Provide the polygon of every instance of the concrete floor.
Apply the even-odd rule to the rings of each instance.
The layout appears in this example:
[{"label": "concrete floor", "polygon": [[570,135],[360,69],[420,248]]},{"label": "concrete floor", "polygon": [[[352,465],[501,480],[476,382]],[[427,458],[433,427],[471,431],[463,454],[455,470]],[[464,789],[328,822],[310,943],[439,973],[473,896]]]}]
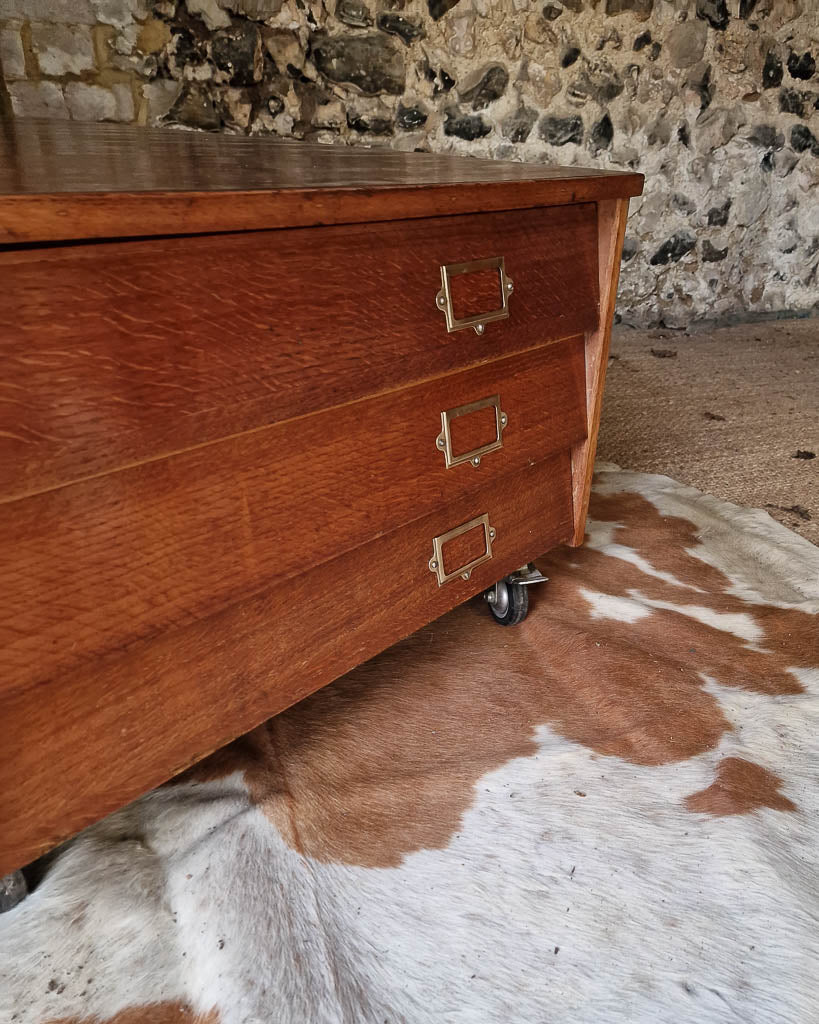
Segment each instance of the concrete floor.
[{"label": "concrete floor", "polygon": [[616,326],[613,336],[597,458],[634,470],[662,473],[737,504],[765,508],[772,516],[812,542],[819,545],[819,319],[773,321],[720,328],[692,328],[686,332],[663,330],[643,331]]}]

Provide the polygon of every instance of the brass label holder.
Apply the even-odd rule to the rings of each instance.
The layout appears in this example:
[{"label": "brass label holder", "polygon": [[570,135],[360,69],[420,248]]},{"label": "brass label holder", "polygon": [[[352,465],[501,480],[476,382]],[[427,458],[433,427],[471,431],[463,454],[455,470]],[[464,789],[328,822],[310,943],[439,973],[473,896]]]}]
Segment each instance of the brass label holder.
[{"label": "brass label holder", "polygon": [[[509,317],[508,301],[514,289],[513,281],[506,275],[504,257],[494,257],[467,262],[440,266],[442,287],[436,296],[436,305],[445,314],[447,329],[449,333],[471,327],[480,335],[484,333],[485,324]],[[498,270],[501,295],[501,306],[491,311],[459,319],[454,316],[450,283],[452,277],[493,269]]]},{"label": "brass label holder", "polygon": [[[508,416],[500,409],[500,395],[496,394],[461,406],[441,412],[442,431],[436,439],[436,447],[444,453],[446,469],[468,462],[478,468],[483,456],[503,447],[502,434],[508,423]],[[495,416],[495,438],[486,444],[456,455],[452,450],[451,422],[457,418],[476,412],[485,408],[493,408]]]},{"label": "brass label holder", "polygon": [[[492,558],[492,544],[496,537],[496,530],[490,525],[488,514],[483,514],[443,534],[433,538],[433,555],[428,564],[430,570],[436,574],[439,587],[448,582],[458,577],[464,580],[469,580],[472,570]],[[443,546],[452,539],[479,527],[483,527],[485,552],[467,563],[447,573],[444,568],[443,553]]]}]

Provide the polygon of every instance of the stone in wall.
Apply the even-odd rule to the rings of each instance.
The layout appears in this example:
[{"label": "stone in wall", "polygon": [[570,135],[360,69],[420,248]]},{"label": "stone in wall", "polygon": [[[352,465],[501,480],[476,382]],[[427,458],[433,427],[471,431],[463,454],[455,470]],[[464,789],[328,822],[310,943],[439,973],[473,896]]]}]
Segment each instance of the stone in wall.
[{"label": "stone in wall", "polygon": [[696,13],[697,17],[706,21],[711,27],[720,31],[724,31],[729,25],[730,17],[726,0],[696,0]]},{"label": "stone in wall", "polygon": [[216,130],[221,126],[222,120],[213,99],[206,89],[196,83],[186,83],[179,92],[174,102],[163,119],[166,123],[179,124],[189,127],[204,130]]},{"label": "stone in wall", "polygon": [[399,129],[406,131],[414,131],[423,127],[428,119],[428,114],[423,107],[416,105],[406,106],[399,104],[396,116],[396,123]]},{"label": "stone in wall", "polygon": [[215,68],[224,73],[230,85],[251,86],[262,79],[263,71],[263,57],[261,33],[256,25],[248,21],[236,23],[214,33],[211,42],[211,55]]},{"label": "stone in wall", "polygon": [[814,156],[819,157],[819,143],[809,128],[803,125],[795,125],[791,128],[790,141],[791,148],[797,153],[802,153],[809,152]]},{"label": "stone in wall", "polygon": [[654,0],[606,0],[605,10],[607,15],[614,15],[626,12],[631,12],[642,20],[647,19],[652,13],[654,4]]},{"label": "stone in wall", "polygon": [[571,115],[563,117],[547,115],[542,118],[539,127],[539,136],[545,142],[555,147],[562,147],[569,143],[581,144],[583,140],[583,121],[579,115]]},{"label": "stone in wall", "polygon": [[358,0],[339,0],[337,5],[335,14],[337,19],[347,25],[354,28],[367,28],[373,24],[373,18],[366,4]]},{"label": "stone in wall", "polygon": [[614,136],[614,129],[610,114],[606,113],[592,126],[591,135],[591,145],[594,152],[609,148]]},{"label": "stone in wall", "polygon": [[725,226],[728,222],[728,218],[732,204],[732,200],[728,197],[721,205],[713,207],[707,212],[707,224],[710,226]]},{"label": "stone in wall", "polygon": [[720,262],[724,260],[728,253],[728,248],[717,249],[707,237],[702,243],[702,258],[704,262]]},{"label": "stone in wall", "polygon": [[809,0],[323,0],[0,0],[0,51],[14,111],[21,115],[160,122],[188,129],[273,134],[343,144],[385,145],[536,162],[642,170],[647,179],[645,195],[632,202],[617,309],[626,323],[682,326],[694,318],[817,308],[819,293],[819,22]]},{"label": "stone in wall", "polygon": [[5,80],[10,81],[26,78],[25,58],[20,30],[21,24],[13,22],[6,27],[0,30],[0,65],[3,69]]},{"label": "stone in wall", "polygon": [[532,108],[521,106],[503,120],[501,124],[501,131],[504,137],[513,143],[520,144],[527,141],[537,120],[537,112]]},{"label": "stone in wall", "polygon": [[136,19],[146,19],[148,12],[148,5],[140,0],[90,0],[96,23],[113,26],[118,29],[124,29]]},{"label": "stone in wall", "polygon": [[491,126],[479,115],[462,114],[457,108],[450,108],[445,112],[444,135],[456,137],[468,141],[473,141],[484,137],[492,131]]},{"label": "stone in wall", "polygon": [[215,30],[230,27],[231,19],[227,12],[214,0],[185,0],[187,9],[190,14],[199,16],[209,30]]},{"label": "stone in wall", "polygon": [[816,68],[816,60],[812,53],[808,51],[801,54],[791,51],[788,57],[787,66],[789,74],[792,78],[806,81],[813,78]]},{"label": "stone in wall", "polygon": [[669,32],[666,44],[669,60],[673,67],[679,69],[687,68],[697,64],[702,60],[707,42],[708,32],[706,25],[702,20],[682,22],[676,25]]},{"label": "stone in wall", "polygon": [[473,75],[471,79],[466,81],[463,89],[459,90],[462,101],[470,105],[474,111],[482,110],[501,97],[506,90],[509,80],[509,75],[505,67],[499,64],[493,64]]},{"label": "stone in wall", "polygon": [[36,57],[42,74],[52,77],[57,77],[69,74],[78,75],[84,72],[93,70],[95,66],[93,44],[90,29],[86,26],[73,26],[49,24],[29,23],[31,47],[33,53]]},{"label": "stone in wall", "polygon": [[651,257],[649,262],[655,266],[659,265],[663,266],[669,263],[678,261],[696,248],[696,238],[688,232],[682,232],[673,235],[661,244]]},{"label": "stone in wall", "polygon": [[428,0],[428,8],[430,16],[436,21],[440,20],[441,18],[456,6],[459,0]]},{"label": "stone in wall", "polygon": [[425,29],[420,19],[405,16],[391,11],[379,13],[377,20],[377,27],[382,31],[399,37],[408,48],[414,40],[423,39],[426,35]]},{"label": "stone in wall", "polygon": [[310,54],[317,70],[331,82],[347,84],[366,94],[386,93],[398,95],[403,94],[405,82],[405,67],[400,54],[392,43],[384,36],[375,34],[330,36],[325,34],[314,34],[310,41]]},{"label": "stone in wall", "polygon": [[23,117],[68,119],[69,116],[62,90],[57,83],[45,81],[18,81],[7,84],[15,116]]},{"label": "stone in wall", "polygon": [[776,88],[782,83],[784,71],[782,61],[778,54],[775,51],[771,50],[766,53],[762,73],[762,85],[764,89]]},{"label": "stone in wall", "polygon": [[96,15],[89,0],[0,0],[0,21],[8,19],[17,19],[23,21],[52,23],[63,25],[75,25],[79,24],[92,25],[96,22]]},{"label": "stone in wall", "polygon": [[65,103],[72,119],[79,120],[111,121],[128,122],[134,119],[134,105],[131,90],[124,84],[114,84],[111,89],[76,81],[67,83],[64,92]]},{"label": "stone in wall", "polygon": [[605,59],[585,63],[576,76],[572,78],[567,89],[567,98],[576,105],[583,106],[589,101],[593,101],[603,108],[623,92],[624,86],[623,79],[616,69]]}]

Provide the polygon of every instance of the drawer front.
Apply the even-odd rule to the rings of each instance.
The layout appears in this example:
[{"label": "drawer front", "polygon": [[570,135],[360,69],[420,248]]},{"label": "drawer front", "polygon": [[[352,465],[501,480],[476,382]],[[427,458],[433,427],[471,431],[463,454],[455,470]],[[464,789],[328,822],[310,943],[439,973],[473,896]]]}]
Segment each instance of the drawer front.
[{"label": "drawer front", "polygon": [[[0,505],[0,691],[48,679],[137,641],[207,618],[242,599],[425,515],[556,452],[566,451],[586,436],[584,339],[574,338],[392,393],[283,423],[209,446]],[[475,403],[480,407],[452,419],[450,437],[454,453],[489,447],[476,466],[472,460],[449,466],[439,442],[445,416]],[[507,421],[497,446],[497,407],[502,409]],[[480,401],[496,396],[500,399],[488,407]]]},{"label": "drawer front", "polygon": [[[181,621],[174,630],[142,637],[72,671],[61,672],[41,685],[21,688],[1,699],[5,741],[0,746],[0,819],[5,823],[0,843],[0,873],[26,862],[49,846],[160,782],[485,588],[505,574],[571,536],[573,526],[569,453],[561,453],[483,484],[479,490],[444,503],[433,512],[296,577],[242,595],[239,601],[201,621]],[[458,577],[440,587],[428,564],[434,538],[485,513],[496,532],[491,558],[474,567],[468,580]],[[495,629],[488,616],[476,628]]]},{"label": "drawer front", "polygon": [[[59,248],[40,251],[0,252],[0,360],[0,499],[22,496],[236,435],[594,329],[598,318],[597,219],[594,204],[431,219]],[[442,289],[441,267],[501,258],[515,289],[508,297],[508,318],[488,323],[480,336],[470,328],[450,331],[437,296]],[[498,269],[449,276],[453,315],[460,320],[492,311],[499,303]]]}]

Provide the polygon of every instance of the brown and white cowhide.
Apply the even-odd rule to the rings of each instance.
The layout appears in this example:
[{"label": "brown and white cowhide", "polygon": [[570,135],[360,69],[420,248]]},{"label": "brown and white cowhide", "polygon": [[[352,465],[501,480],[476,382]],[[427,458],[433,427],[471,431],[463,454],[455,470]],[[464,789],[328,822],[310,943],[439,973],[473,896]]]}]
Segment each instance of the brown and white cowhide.
[{"label": "brown and white cowhide", "polygon": [[516,629],[497,628],[479,602],[464,606],[62,847],[32,895],[0,919],[0,1020],[17,1024],[194,1024],[545,1024],[630,1024],[819,1022],[819,619],[819,550],[759,512],[737,508],[669,480],[605,468],[598,476],[587,547],[560,551],[538,563],[552,581],[534,594],[530,617]]}]

